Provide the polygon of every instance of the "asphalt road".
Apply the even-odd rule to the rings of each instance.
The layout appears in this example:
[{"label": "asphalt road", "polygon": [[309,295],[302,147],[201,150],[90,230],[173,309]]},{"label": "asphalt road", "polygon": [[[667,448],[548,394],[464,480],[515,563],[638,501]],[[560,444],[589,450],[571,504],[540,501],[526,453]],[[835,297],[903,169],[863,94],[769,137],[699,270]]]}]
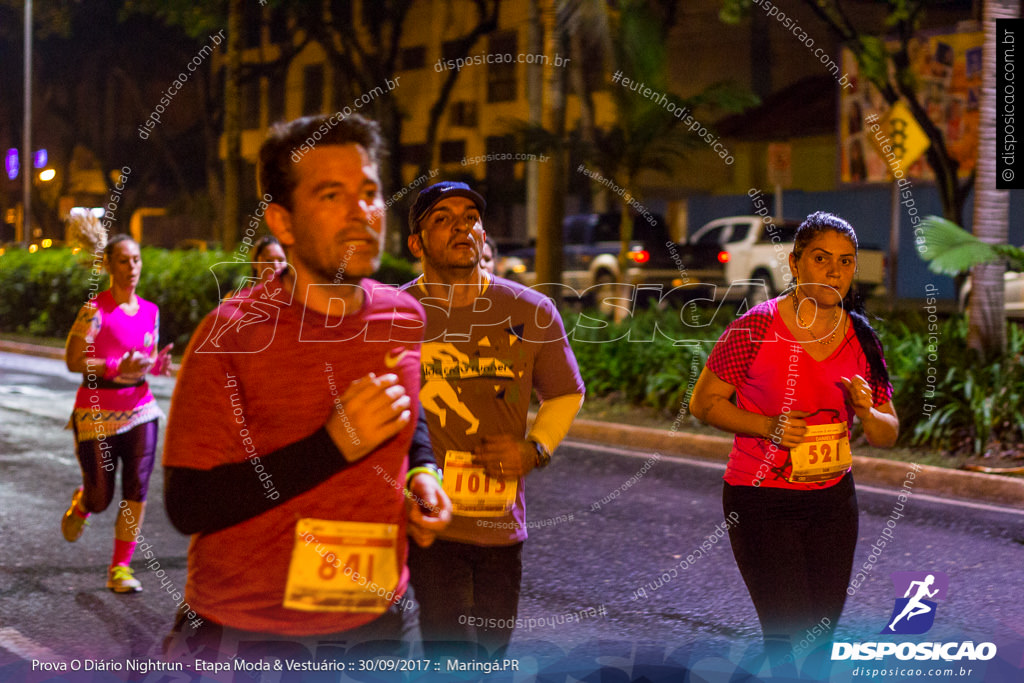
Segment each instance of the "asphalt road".
[{"label": "asphalt road", "polygon": [[[528,479],[530,538],[525,547],[520,620],[509,655],[525,673],[507,680],[557,680],[682,680],[684,666],[693,680],[733,680],[736,664],[759,639],[757,621],[721,527],[721,465],[570,441],[560,448],[550,468]],[[146,590],[138,595],[118,596],[103,588],[112,544],[113,509],[95,516],[79,543],[67,544],[60,535],[59,521],[80,476],[70,433],[63,430],[79,380],[56,361],[0,353],[0,680],[46,680],[49,674],[33,672],[25,662],[87,660],[121,662],[159,657],[159,644],[170,625],[176,603],[150,569],[137,560],[133,565]],[[935,623],[926,636],[901,636],[914,642],[991,641],[1000,648],[993,661],[972,663],[973,673],[929,680],[986,681],[1020,680],[1024,642],[1024,612],[1019,595],[1024,581],[1024,512],[911,494],[902,517],[888,528],[892,540],[876,555],[872,572],[848,600],[835,640],[853,642],[879,640],[896,598],[889,574],[898,571],[944,572],[949,578],[949,592],[938,606]],[[154,472],[144,532],[175,591],[183,589],[188,539],[171,528],[163,510],[160,466]],[[861,516],[856,566],[868,560],[897,503],[895,492],[860,486]],[[166,412],[174,380],[156,377],[150,384]],[[828,680],[854,681],[853,663],[837,663]],[[395,680],[381,673],[362,680]],[[121,680],[129,673],[96,675]],[[450,680],[467,680],[467,674],[452,674]],[[601,668],[602,679],[585,676]],[[917,680],[913,675],[890,680]]]}]

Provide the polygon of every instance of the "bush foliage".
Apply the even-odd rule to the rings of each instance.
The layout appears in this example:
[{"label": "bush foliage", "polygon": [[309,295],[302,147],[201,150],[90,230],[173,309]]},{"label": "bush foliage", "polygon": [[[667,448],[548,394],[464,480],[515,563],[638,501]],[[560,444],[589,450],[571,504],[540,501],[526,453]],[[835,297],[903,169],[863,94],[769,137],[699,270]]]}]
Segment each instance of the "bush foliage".
[{"label": "bush foliage", "polygon": [[[1024,331],[1011,324],[1006,355],[992,363],[980,363],[966,343],[967,324],[961,315],[930,322],[918,314],[873,321],[882,339],[895,392],[894,405],[900,417],[902,445],[975,453],[1021,448],[1024,443]],[[566,313],[565,324],[589,394],[655,408],[688,421],[688,397],[715,342],[736,312],[730,309],[702,310],[691,303],[680,309],[637,311],[629,320],[617,324],[592,311]],[[90,292],[106,289],[110,282],[104,271],[94,276],[91,255],[73,254],[67,249],[46,249],[33,254],[18,249],[0,256],[0,331],[63,339]],[[248,271],[247,263],[237,263],[225,252],[171,251],[147,247],[142,250],[144,265],[139,286],[140,295],[158,305],[161,312],[161,341],[173,341],[180,353],[202,317],[243,280]],[[375,279],[400,285],[415,277],[409,262],[386,255]]]},{"label": "bush foliage", "polygon": [[[894,406],[901,421],[899,445],[933,448],[962,453],[989,453],[1004,449],[1020,450],[1024,441],[1024,331],[1011,324],[1006,355],[994,363],[981,363],[966,344],[967,321],[959,315],[929,323],[922,315],[903,315],[886,320],[872,320],[882,340],[894,390]],[[710,311],[696,311],[689,308],[639,312],[623,323],[612,323],[597,313],[567,314],[565,321],[589,396],[608,397],[665,411],[665,415],[692,420],[687,409],[690,392],[715,342],[735,314],[723,307],[709,324]],[[705,340],[688,345],[677,340]]]},{"label": "bush foliage", "polygon": [[566,327],[589,394],[595,396],[614,396],[636,404],[676,413],[688,404],[688,396],[707,359],[713,345],[733,316],[733,311],[722,309],[716,317],[713,311],[704,311],[689,303],[686,308],[661,311],[652,308],[638,312],[626,321],[615,323],[594,312],[570,314],[565,319]]},{"label": "bush foliage", "polygon": [[[81,306],[88,301],[90,292],[100,292],[109,287],[109,277],[104,271],[94,272],[92,254],[73,254],[67,249],[48,249],[33,253],[23,250],[12,250],[0,257],[0,331],[60,338],[66,337]],[[220,251],[173,251],[146,247],[142,249],[143,266],[138,289],[139,295],[158,305],[161,318],[160,343],[174,342],[177,352],[183,352],[191,335],[204,315],[214,308],[224,296],[237,287],[248,273],[249,264],[235,262],[230,254]],[[414,278],[412,268],[406,261],[386,255],[375,278],[393,284],[401,284]]]},{"label": "bush foliage", "polygon": [[956,315],[944,321],[934,321],[929,324],[920,316],[888,322],[879,330],[894,388],[894,405],[901,422],[900,443],[972,454],[988,454],[1007,449],[1020,451],[1024,437],[1024,333],[1018,325],[1009,324],[1007,352],[994,362],[983,363],[975,351],[967,347],[967,322],[964,316]]}]

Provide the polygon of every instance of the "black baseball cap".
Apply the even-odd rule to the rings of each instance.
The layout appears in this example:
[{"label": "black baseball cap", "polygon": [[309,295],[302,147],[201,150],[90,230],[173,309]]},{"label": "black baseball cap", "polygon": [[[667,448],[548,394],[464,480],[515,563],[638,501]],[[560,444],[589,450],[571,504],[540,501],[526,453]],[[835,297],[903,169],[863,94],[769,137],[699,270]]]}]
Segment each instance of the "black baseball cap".
[{"label": "black baseball cap", "polygon": [[482,196],[470,188],[466,183],[451,181],[443,181],[423,189],[417,197],[409,212],[409,224],[411,234],[417,234],[419,230],[419,223],[437,203],[444,199],[455,196],[459,196],[472,199],[481,215],[486,211],[486,203]]}]

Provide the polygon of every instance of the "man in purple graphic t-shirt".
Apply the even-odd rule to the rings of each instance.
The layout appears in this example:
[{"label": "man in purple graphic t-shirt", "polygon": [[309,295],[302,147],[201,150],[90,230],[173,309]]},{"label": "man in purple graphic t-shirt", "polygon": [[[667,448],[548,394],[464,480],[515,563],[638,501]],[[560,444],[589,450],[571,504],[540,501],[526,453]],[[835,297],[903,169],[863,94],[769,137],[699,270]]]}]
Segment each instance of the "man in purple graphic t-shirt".
[{"label": "man in purple graphic t-shirt", "polygon": [[[438,641],[476,641],[498,656],[507,648],[516,619],[522,571],[521,551],[527,535],[524,492],[526,475],[547,465],[583,402],[584,386],[559,313],[550,299],[517,283],[492,276],[478,267],[486,236],[481,217],[486,205],[484,199],[462,182],[440,182],[421,191],[410,212],[409,250],[422,262],[424,275],[403,288],[422,304],[428,316],[421,356],[422,375],[420,401],[426,413],[436,460],[444,465],[444,487],[453,503],[453,520],[431,548],[413,548],[409,557],[410,576],[421,608],[421,628],[428,653],[437,652]],[[534,426],[527,433],[527,413],[534,389],[541,402]]]}]

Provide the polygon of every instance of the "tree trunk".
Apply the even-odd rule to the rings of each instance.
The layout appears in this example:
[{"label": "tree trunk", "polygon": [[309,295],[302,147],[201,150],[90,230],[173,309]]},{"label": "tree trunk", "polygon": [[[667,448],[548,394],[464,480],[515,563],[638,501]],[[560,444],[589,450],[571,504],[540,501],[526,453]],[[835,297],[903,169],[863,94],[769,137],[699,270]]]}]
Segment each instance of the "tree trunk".
[{"label": "tree trunk", "polygon": [[[565,147],[553,149],[550,161],[538,165],[538,217],[535,271],[540,292],[556,297],[562,278],[563,242],[562,225],[565,209],[565,196],[567,192],[567,164]],[[561,50],[562,37],[558,21],[558,7],[561,0],[546,0],[543,11],[546,47],[545,52],[550,58],[545,67],[545,96],[543,120],[545,129],[560,139],[564,139],[566,111],[565,100],[565,69],[553,66],[553,56]]]},{"label": "tree trunk", "polygon": [[238,225],[240,221],[241,161],[241,90],[240,83],[243,19],[243,0],[230,0],[229,7],[227,47],[227,60],[225,70],[225,92],[224,133],[226,148],[224,163],[224,193],[223,210],[221,218],[223,250],[233,250],[237,240]]},{"label": "tree trunk", "polygon": [[[634,219],[626,199],[624,197],[620,205],[620,251],[618,257],[620,277],[619,295],[620,299],[635,301],[636,294],[627,276],[627,271],[629,267],[629,260],[627,256],[632,241],[634,225]],[[619,322],[625,320],[630,310],[623,306],[615,306],[614,311],[614,321]],[[632,187],[636,177],[632,175],[628,177],[627,188]]]},{"label": "tree trunk", "polygon": [[[975,191],[973,229],[976,236],[986,243],[1006,243],[1008,239],[1008,217],[1009,191],[996,190],[996,94],[995,90],[996,70],[996,18],[1017,18],[1019,11],[1019,0],[986,0],[984,10],[983,78],[979,108],[979,142]],[[1006,333],[1004,303],[1004,283],[1005,261],[977,266],[972,271],[972,286],[968,338],[969,347],[978,350],[985,357],[992,357],[1004,352],[1006,345]]]},{"label": "tree trunk", "polygon": [[[526,218],[527,222],[526,237],[531,240],[537,238],[539,219],[539,160],[526,161],[525,173],[526,183]],[[526,64],[526,93],[529,109],[528,119],[531,125],[540,126],[543,121],[543,71],[541,63]],[[530,0],[529,13],[528,50],[529,54],[542,54],[544,47],[544,31],[541,4],[541,0]]]}]

